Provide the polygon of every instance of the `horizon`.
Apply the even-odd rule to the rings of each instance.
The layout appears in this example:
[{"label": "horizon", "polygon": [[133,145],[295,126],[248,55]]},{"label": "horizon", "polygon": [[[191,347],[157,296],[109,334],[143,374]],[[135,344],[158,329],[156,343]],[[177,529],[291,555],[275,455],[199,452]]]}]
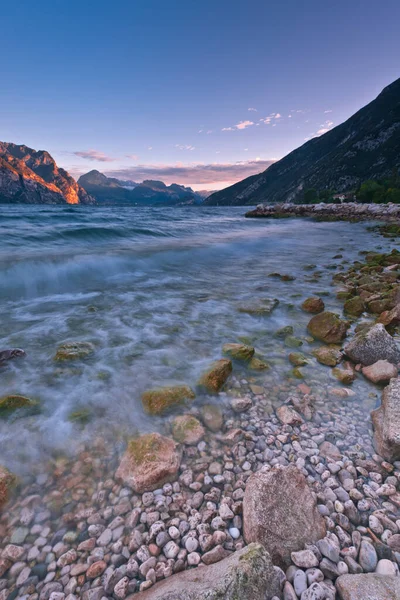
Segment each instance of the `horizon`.
[{"label": "horizon", "polygon": [[[383,88],[399,77],[397,60],[400,50],[396,14],[400,15],[399,4],[391,0],[380,8],[380,20],[376,20],[376,4],[371,1],[353,3],[350,8],[343,0],[328,8],[313,0],[301,12],[293,0],[270,7],[260,0],[245,6],[237,2],[216,6],[208,0],[200,6],[190,6],[179,0],[172,9],[160,0],[131,4],[123,0],[109,11],[104,1],[97,3],[95,22],[90,8],[73,1],[68,4],[43,0],[41,12],[26,3],[3,8],[4,46],[12,49],[12,60],[3,65],[5,86],[0,117],[2,139],[46,151],[76,179],[94,168],[108,176],[137,181],[156,179],[191,187],[195,190],[219,190],[262,171],[306,141],[329,131],[374,99]],[[35,68],[25,58],[33,47],[35,51]],[[367,30],[375,32],[366,43]],[[20,43],[13,43],[17,34]]]}]

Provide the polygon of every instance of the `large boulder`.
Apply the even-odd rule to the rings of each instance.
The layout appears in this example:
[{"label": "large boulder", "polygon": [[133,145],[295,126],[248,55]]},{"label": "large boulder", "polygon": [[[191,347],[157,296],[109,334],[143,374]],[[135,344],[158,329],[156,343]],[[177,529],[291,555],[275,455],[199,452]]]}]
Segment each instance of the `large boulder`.
[{"label": "large boulder", "polygon": [[0,509],[6,504],[9,499],[12,490],[15,485],[16,481],[16,477],[9,471],[4,467],[0,465]]},{"label": "large boulder", "polygon": [[340,600],[400,600],[400,577],[394,576],[382,575],[367,573],[369,574],[342,575],[336,581],[336,587]]},{"label": "large boulder", "polygon": [[374,430],[374,442],[377,453],[390,462],[400,460],[400,378],[396,378],[391,380],[388,386],[384,388],[382,395],[382,402],[380,407],[371,413]]},{"label": "large boulder", "polygon": [[189,386],[183,385],[179,385],[175,386],[170,386],[152,389],[144,392],[141,397],[143,406],[146,412],[151,415],[160,415],[162,414],[171,408],[185,403],[195,398],[195,394]]},{"label": "large boulder", "polygon": [[254,347],[245,344],[235,343],[228,343],[223,346],[222,350],[224,354],[235,360],[244,361],[249,361],[253,356],[255,352]]},{"label": "large boulder", "polygon": [[162,487],[166,483],[172,481],[176,478],[179,469],[181,458],[181,453],[177,445],[172,439],[164,437],[157,433],[152,433],[140,436],[131,440],[116,472],[116,478],[126,485],[132,488],[137,493],[142,493]]},{"label": "large boulder", "polygon": [[280,594],[280,586],[270,557],[267,551],[260,544],[250,544],[250,545],[234,553],[230,556],[214,564],[204,567],[184,571],[156,584],[148,590],[128,596],[127,600],[259,600],[267,596],[269,598]]},{"label": "large boulder", "polygon": [[391,363],[386,360],[380,360],[369,366],[362,367],[362,372],[365,377],[374,383],[387,383],[391,379],[397,377],[398,373],[398,367]]},{"label": "large boulder", "polygon": [[283,568],[289,567],[291,560],[291,553],[303,549],[305,544],[315,542],[326,535],[326,528],[324,520],[317,508],[316,501],[303,474],[293,465],[283,467],[278,465],[268,472],[256,472],[248,480],[243,501],[244,536],[247,543],[256,542],[263,544],[271,555],[273,563]]},{"label": "large boulder", "polygon": [[345,338],[349,325],[346,321],[341,320],[336,314],[326,311],[328,312],[323,312],[316,315],[311,319],[308,325],[308,330],[314,338],[319,340],[328,344],[333,343],[339,343]]},{"label": "large boulder", "polygon": [[346,355],[353,361],[361,364],[365,366],[371,365],[380,360],[386,360],[391,363],[396,364],[400,362],[400,350],[397,344],[390,334],[386,330],[383,324],[377,324],[358,333],[344,348]]},{"label": "large boulder", "polygon": [[228,359],[220,359],[212,364],[210,368],[202,375],[199,381],[199,385],[209,393],[214,394],[219,392],[228,378],[232,371],[232,362]]}]

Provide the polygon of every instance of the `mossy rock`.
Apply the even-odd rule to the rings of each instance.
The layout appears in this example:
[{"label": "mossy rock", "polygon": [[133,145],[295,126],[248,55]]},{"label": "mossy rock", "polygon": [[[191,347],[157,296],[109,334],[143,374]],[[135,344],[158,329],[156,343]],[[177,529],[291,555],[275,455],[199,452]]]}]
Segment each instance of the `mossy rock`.
[{"label": "mossy rock", "polygon": [[311,319],[308,325],[308,330],[314,338],[326,343],[339,343],[345,338],[349,327],[349,323],[340,319],[336,314],[326,311],[328,312],[323,312],[316,315]]},{"label": "mossy rock", "polygon": [[205,431],[198,419],[191,415],[183,415],[175,418],[172,424],[172,437],[179,443],[189,445],[195,445],[205,436]]},{"label": "mossy rock", "polygon": [[356,377],[356,376],[352,369],[346,369],[334,368],[332,371],[333,376],[339,381],[345,385],[351,385],[354,381]]},{"label": "mossy rock", "polygon": [[291,378],[300,379],[304,379],[304,376],[300,369],[297,366],[290,371],[289,376]]},{"label": "mossy rock", "polygon": [[294,333],[294,328],[290,324],[279,329],[275,332],[275,336],[277,337],[281,337],[283,338]]},{"label": "mossy rock", "polygon": [[339,349],[326,346],[323,346],[314,350],[312,353],[319,363],[328,366],[334,367],[341,362],[342,358],[343,358],[342,354]]},{"label": "mossy rock", "polygon": [[88,409],[81,409],[71,412],[68,416],[68,421],[84,426],[88,424],[92,418],[92,414],[90,410]]},{"label": "mossy rock", "polygon": [[255,351],[254,347],[248,345],[235,343],[228,343],[223,346],[222,350],[224,354],[235,360],[242,361],[247,361],[251,360],[254,355]]},{"label": "mossy rock", "polygon": [[263,316],[271,314],[274,309],[279,305],[279,300],[270,298],[264,298],[266,299],[261,299],[248,305],[243,305],[239,306],[238,311],[242,313],[245,313],[256,316]]},{"label": "mossy rock", "polygon": [[214,394],[219,392],[222,388],[232,371],[232,362],[228,359],[220,359],[212,364],[210,368],[202,375],[198,383],[200,387],[205,389],[209,393]]},{"label": "mossy rock", "polygon": [[362,298],[358,296],[354,296],[346,301],[344,305],[344,313],[355,317],[359,317],[364,312],[365,308],[364,302],[363,302]]},{"label": "mossy rock", "polygon": [[336,298],[339,300],[346,301],[352,298],[354,294],[350,291],[346,291],[342,290],[338,292],[337,291]]},{"label": "mossy rock", "polygon": [[248,365],[249,369],[256,371],[268,370],[270,367],[270,365],[264,361],[256,357],[253,357],[249,363]]},{"label": "mossy rock", "polygon": [[370,302],[368,302],[368,311],[374,314],[380,314],[386,310],[388,310],[391,308],[391,304],[390,300],[386,299],[377,299]]},{"label": "mossy rock", "polygon": [[185,385],[179,385],[175,386],[169,386],[157,388],[145,391],[142,395],[141,400],[146,413],[154,416],[162,414],[174,407],[184,404],[189,401],[194,400],[195,394],[189,386]]},{"label": "mossy rock", "polygon": [[0,509],[7,503],[10,498],[12,491],[16,487],[17,483],[17,477],[13,474],[6,468],[0,465]]},{"label": "mossy rock", "polygon": [[303,366],[308,364],[308,361],[306,357],[303,353],[299,352],[293,352],[289,354],[289,360],[291,364],[297,367]]},{"label": "mossy rock", "polygon": [[325,307],[324,303],[322,299],[318,297],[308,297],[302,304],[301,308],[306,312],[315,314],[319,313],[323,311]]},{"label": "mossy rock", "polygon": [[303,345],[303,341],[296,337],[292,335],[288,335],[287,337],[286,335],[284,342],[287,347],[294,348],[299,347]]},{"label": "mossy rock", "polygon": [[67,342],[60,345],[57,350],[54,360],[58,362],[73,360],[77,360],[86,358],[94,353],[95,349],[94,345],[89,342]]},{"label": "mossy rock", "polygon": [[39,411],[39,402],[31,399],[24,396],[18,395],[8,395],[0,398],[0,417],[6,416],[17,411],[25,416],[38,413]]}]

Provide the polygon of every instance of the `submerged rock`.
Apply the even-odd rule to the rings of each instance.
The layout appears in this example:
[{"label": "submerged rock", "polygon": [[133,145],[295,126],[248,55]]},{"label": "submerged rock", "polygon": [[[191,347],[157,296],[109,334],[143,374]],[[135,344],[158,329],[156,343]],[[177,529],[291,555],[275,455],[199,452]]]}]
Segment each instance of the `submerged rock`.
[{"label": "submerged rock", "polygon": [[169,409],[173,407],[181,405],[195,398],[195,394],[189,386],[183,385],[176,386],[167,386],[146,391],[143,393],[141,398],[143,406],[146,412],[151,415],[161,415]]},{"label": "submerged rock", "polygon": [[316,359],[319,363],[328,366],[334,367],[341,362],[342,358],[342,354],[340,350],[336,348],[332,348],[327,346],[323,346],[311,352]]},{"label": "submerged rock", "polygon": [[345,354],[353,361],[367,366],[371,365],[380,360],[386,360],[391,363],[395,364],[400,362],[400,349],[395,341],[386,330],[383,324],[377,324],[359,333],[344,347]]},{"label": "submerged rock", "polygon": [[308,364],[308,361],[304,354],[300,352],[293,352],[289,354],[289,360],[293,366],[303,366]]},{"label": "submerged rock", "polygon": [[336,587],[339,594],[340,600],[399,600],[400,596],[400,577],[375,574],[366,574],[342,575],[336,580]]},{"label": "submerged rock", "polygon": [[302,417],[298,414],[296,410],[286,405],[282,405],[276,409],[276,413],[280,421],[285,425],[289,425],[294,426],[303,423]]},{"label": "submerged rock", "polygon": [[400,378],[396,378],[391,380],[388,386],[383,390],[381,407],[371,412],[371,416],[374,428],[374,439],[375,447],[378,453],[387,460],[392,462],[400,459]]},{"label": "submerged rock", "polygon": [[275,334],[277,337],[281,337],[285,338],[286,336],[291,335],[294,333],[294,328],[290,324],[279,329],[275,332]]},{"label": "submerged rock", "polygon": [[387,383],[391,379],[397,377],[398,373],[398,367],[391,363],[386,360],[379,360],[373,364],[362,368],[362,372],[365,377],[374,383]]},{"label": "submerged rock", "polygon": [[356,378],[356,375],[352,368],[348,365],[350,364],[348,362],[345,367],[346,368],[334,368],[332,371],[333,376],[342,383],[346,385],[349,385],[353,383]]},{"label": "submerged rock", "polygon": [[0,509],[6,504],[16,483],[16,477],[9,471],[4,467],[0,465]]},{"label": "submerged rock", "polygon": [[60,345],[57,350],[54,360],[60,362],[64,361],[82,359],[86,358],[94,353],[95,349],[94,345],[89,342],[81,342],[67,342]]},{"label": "submerged rock", "polygon": [[325,306],[323,301],[321,298],[317,297],[310,297],[305,300],[302,304],[301,308],[306,312],[311,313],[316,313],[314,314],[320,313],[324,310]]},{"label": "submerged rock", "polygon": [[228,343],[223,346],[222,350],[224,354],[235,360],[246,361],[251,360],[254,355],[255,351],[254,347],[245,344],[233,343]]},{"label": "submerged rock", "polygon": [[201,407],[200,412],[201,418],[204,424],[209,430],[213,432],[217,432],[221,430],[223,423],[223,417],[222,410],[218,406],[211,404],[206,404]]},{"label": "submerged rock", "polygon": [[317,339],[326,343],[340,343],[345,337],[350,324],[344,321],[343,321],[335,314],[331,312],[322,312],[322,313],[315,315],[308,324],[308,329],[312,336]]},{"label": "submerged rock", "polygon": [[317,508],[316,501],[303,474],[293,465],[283,467],[278,465],[268,472],[256,472],[248,479],[243,502],[244,536],[247,543],[254,542],[262,543],[270,553],[274,564],[285,568],[290,564],[291,553],[303,549],[306,543],[313,543],[326,536],[326,528],[324,520]]},{"label": "submerged rock", "polygon": [[24,357],[27,355],[26,354],[24,350],[17,348],[13,348],[15,349],[9,349],[1,351],[0,352],[0,364],[5,361],[20,357]]},{"label": "submerged rock", "polygon": [[172,424],[172,435],[175,440],[180,443],[190,445],[195,445],[204,437],[205,431],[198,419],[191,415],[183,415],[175,418]]},{"label": "submerged rock", "polygon": [[248,365],[248,367],[252,370],[259,371],[266,370],[270,368],[270,365],[264,361],[256,357],[253,357],[250,361]]},{"label": "submerged rock", "polygon": [[269,298],[265,298],[252,303],[247,305],[243,305],[238,308],[239,312],[245,313],[258,316],[267,315],[271,314],[274,309],[278,306],[280,300]]},{"label": "submerged rock", "polygon": [[266,597],[271,598],[280,593],[279,581],[268,552],[259,544],[251,544],[218,562],[205,567],[185,571],[174,575],[168,579],[157,583],[149,590],[128,596],[128,600],[259,600]]},{"label": "submerged rock", "polygon": [[199,381],[199,385],[205,389],[209,393],[213,394],[219,392],[228,378],[232,371],[232,364],[231,360],[227,359],[220,359],[212,364],[210,368],[202,375]]},{"label": "submerged rock", "polygon": [[19,395],[9,395],[4,397],[0,398],[0,416],[5,416],[8,414],[21,409],[24,414],[31,414],[37,412],[39,409],[39,403],[35,400]]},{"label": "submerged rock", "polygon": [[140,436],[131,440],[116,472],[116,478],[126,485],[132,488],[137,493],[142,493],[156,489],[168,482],[173,481],[176,477],[179,469],[181,458],[181,453],[177,445],[172,439],[164,437],[157,433],[152,433]]}]

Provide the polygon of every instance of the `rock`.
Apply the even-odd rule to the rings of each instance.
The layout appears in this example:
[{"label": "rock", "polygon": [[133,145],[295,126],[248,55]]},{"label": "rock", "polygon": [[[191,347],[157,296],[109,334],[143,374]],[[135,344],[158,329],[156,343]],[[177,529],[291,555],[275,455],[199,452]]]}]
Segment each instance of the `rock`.
[{"label": "rock", "polygon": [[59,362],[82,359],[86,358],[94,353],[95,349],[94,345],[89,342],[81,342],[67,342],[60,345],[57,350],[54,360]]},{"label": "rock", "polygon": [[232,371],[232,364],[231,360],[227,359],[220,359],[212,364],[210,368],[202,375],[199,381],[199,385],[204,388],[207,392],[211,394],[218,393],[221,389],[228,378]]},{"label": "rock", "polygon": [[376,551],[373,545],[369,542],[363,539],[360,547],[358,561],[361,566],[365,572],[374,572],[378,561]]},{"label": "rock", "polygon": [[255,351],[254,347],[243,344],[235,343],[228,343],[223,346],[222,350],[224,354],[228,356],[232,359],[242,361],[249,361],[254,355]]},{"label": "rock", "polygon": [[206,404],[201,407],[200,412],[201,418],[204,424],[209,430],[213,432],[217,432],[221,430],[223,423],[223,415],[221,410],[218,406],[210,404]]},{"label": "rock", "polygon": [[190,445],[195,445],[205,436],[205,431],[198,419],[191,415],[183,415],[175,418],[172,424],[172,434],[174,439],[179,443]]},{"label": "rock", "polygon": [[262,316],[271,314],[274,309],[278,306],[280,300],[268,298],[264,298],[257,301],[248,305],[243,305],[238,308],[239,312],[245,313],[257,316]]},{"label": "rock", "polygon": [[356,378],[356,374],[350,366],[345,367],[344,369],[340,368],[334,368],[332,371],[333,376],[342,383],[346,385],[349,385],[353,383]]},{"label": "rock", "polygon": [[275,336],[278,337],[284,338],[288,336],[288,335],[292,335],[294,333],[294,329],[293,326],[289,325],[287,326],[285,326],[279,329],[275,332]]},{"label": "rock", "polygon": [[303,421],[302,417],[298,414],[296,410],[286,405],[282,405],[276,409],[276,413],[279,419],[283,424],[287,424],[292,426],[301,424]]},{"label": "rock", "polygon": [[382,559],[378,561],[375,571],[376,574],[388,576],[397,576],[398,572],[394,563],[391,561],[387,559]]},{"label": "rock", "polygon": [[353,316],[357,317],[361,316],[365,309],[364,301],[358,296],[354,296],[346,301],[344,305],[344,313]]},{"label": "rock", "polygon": [[16,477],[9,471],[4,467],[0,465],[0,509],[7,503],[10,497],[12,491],[15,486],[16,482]]},{"label": "rock", "polygon": [[321,312],[324,311],[325,306],[323,301],[321,298],[317,297],[308,297],[303,303],[301,307],[305,312],[316,314]]},{"label": "rock", "polygon": [[363,367],[362,372],[365,377],[374,383],[387,383],[392,378],[397,377],[398,373],[398,367],[391,363],[386,360],[378,360],[378,361],[369,366]]},{"label": "rock", "polygon": [[0,352],[0,364],[3,362],[19,357],[25,357],[26,355],[25,351],[21,349],[17,348],[13,348],[15,349],[9,349],[1,351]]},{"label": "rock", "polygon": [[291,553],[291,559],[295,565],[301,568],[307,569],[317,567],[319,563],[318,559],[315,555],[311,550],[306,549],[300,551]]},{"label": "rock", "polygon": [[342,358],[342,354],[339,349],[333,348],[327,346],[323,346],[311,352],[316,359],[319,363],[328,366],[334,367],[341,362]]},{"label": "rock", "polygon": [[270,368],[269,364],[262,360],[256,357],[253,357],[250,361],[248,365],[248,367],[252,370],[259,371],[266,370]]},{"label": "rock", "polygon": [[400,577],[386,576],[375,574],[357,574],[355,575],[342,575],[336,581],[336,588],[339,594],[340,600],[399,600],[400,596]]},{"label": "rock", "polygon": [[400,304],[397,304],[392,310],[388,310],[383,312],[382,313],[378,319],[378,322],[383,324],[384,326],[395,325],[399,324],[400,322]]},{"label": "rock", "polygon": [[278,577],[275,572],[268,552],[260,544],[251,544],[217,563],[209,566],[184,571],[176,574],[166,580],[157,583],[147,591],[128,596],[128,600],[236,600],[259,600],[267,595],[271,597],[280,593]]},{"label": "rock", "polygon": [[323,312],[318,314],[312,318],[308,325],[308,330],[314,338],[326,343],[339,343],[345,338],[349,325],[347,322],[343,321],[335,314],[331,312]]},{"label": "rock", "polygon": [[183,385],[178,385],[176,386],[170,386],[152,389],[144,392],[141,398],[143,406],[146,412],[151,415],[161,415],[169,409],[183,404],[195,398],[195,394],[189,386]]},{"label": "rock", "polygon": [[324,441],[320,446],[319,448],[320,452],[320,455],[325,458],[329,458],[334,461],[342,460],[341,459],[342,456],[340,450],[335,445],[328,441]]},{"label": "rock", "polygon": [[382,394],[382,403],[380,407],[372,412],[371,416],[374,429],[374,444],[377,451],[382,457],[391,462],[396,460],[400,460],[400,378],[396,378],[391,380],[388,386],[385,387]]},{"label": "rock", "polygon": [[303,474],[293,465],[283,467],[277,466],[267,472],[257,472],[250,476],[247,482],[243,504],[244,536],[247,543],[254,542],[262,543],[270,553],[274,564],[283,567],[290,565],[291,553],[303,549],[306,543],[314,543],[319,539],[325,537],[326,531],[325,523],[317,508],[315,499]]},{"label": "rock", "polygon": [[377,324],[369,328],[360,332],[345,346],[344,350],[347,356],[355,363],[360,363],[365,366],[372,365],[380,360],[386,360],[391,363],[396,364],[400,362],[400,350],[396,342],[387,332],[382,324]]},{"label": "rock", "polygon": [[247,397],[242,397],[244,398],[238,397],[240,398],[235,398],[231,400],[231,406],[234,412],[236,413],[240,413],[245,412],[251,408],[252,406],[252,402],[251,398]]},{"label": "rock", "polygon": [[151,491],[160,487],[164,484],[175,479],[177,475],[181,459],[181,454],[173,440],[165,437],[157,433],[152,433],[137,437],[131,440],[118,468],[115,477],[126,485],[133,488],[135,492],[140,493],[147,491]]},{"label": "rock", "polygon": [[228,557],[230,553],[221,545],[217,545],[211,550],[202,555],[202,560],[206,565],[210,565],[220,561]]},{"label": "rock", "polygon": [[303,366],[308,364],[308,361],[304,354],[300,352],[293,352],[289,354],[289,360],[293,366]]},{"label": "rock", "polygon": [[39,403],[36,401],[26,397],[19,395],[8,395],[0,398],[0,416],[6,416],[10,413],[19,410],[24,414],[32,414],[39,411]]}]

